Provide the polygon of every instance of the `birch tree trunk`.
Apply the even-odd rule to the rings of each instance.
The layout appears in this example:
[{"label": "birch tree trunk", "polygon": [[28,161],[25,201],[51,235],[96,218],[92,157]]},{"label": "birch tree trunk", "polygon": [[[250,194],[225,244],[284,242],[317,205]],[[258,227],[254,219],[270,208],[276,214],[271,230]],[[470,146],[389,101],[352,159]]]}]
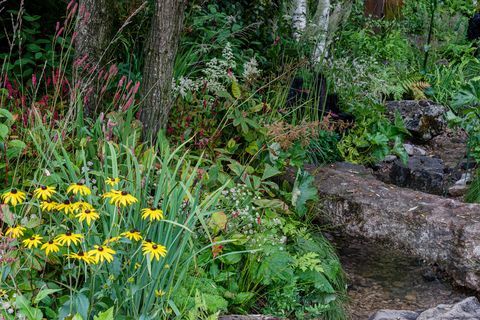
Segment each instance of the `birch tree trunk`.
[{"label": "birch tree trunk", "polygon": [[316,12],[314,18],[314,23],[316,27],[317,38],[312,58],[313,63],[317,64],[321,62],[325,56],[328,35],[330,22],[330,0],[318,0]]},{"label": "birch tree trunk", "polygon": [[144,129],[144,138],[155,137],[158,131],[166,126],[169,114],[172,104],[171,93],[173,70],[179,39],[183,24],[183,20],[185,5],[184,0],[156,0],[151,26],[145,49],[145,63],[143,73],[143,84],[142,88],[143,104],[140,119],[142,121]]},{"label": "birch tree trunk", "polygon": [[307,24],[307,0],[294,0],[293,3],[292,25],[293,27],[294,33],[293,35],[295,40],[299,41],[302,35],[306,28]]}]

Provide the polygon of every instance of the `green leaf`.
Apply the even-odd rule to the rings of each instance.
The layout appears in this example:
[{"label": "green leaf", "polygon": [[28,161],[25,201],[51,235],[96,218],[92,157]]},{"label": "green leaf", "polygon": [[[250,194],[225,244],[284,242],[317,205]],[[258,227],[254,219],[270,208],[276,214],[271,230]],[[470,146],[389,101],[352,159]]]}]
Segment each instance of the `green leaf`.
[{"label": "green leaf", "polygon": [[265,180],[282,173],[279,169],[268,164],[266,164],[265,167],[262,177],[262,180]]},{"label": "green leaf", "polygon": [[317,199],[317,189],[313,186],[314,178],[307,172],[303,171],[299,171],[296,178],[292,192],[292,204],[295,208],[298,214],[303,215],[305,214],[307,209],[306,206],[307,201]]},{"label": "green leaf", "polygon": [[[0,109],[0,118],[4,117],[11,121],[13,120],[13,115],[8,110],[1,108]],[[8,95],[8,91],[5,89],[0,89],[0,94],[3,95]]]},{"label": "green leaf", "polygon": [[37,295],[34,301],[35,304],[37,304],[45,298],[54,293],[61,291],[61,289],[50,289],[46,288],[48,289],[42,289]]},{"label": "green leaf", "polygon": [[16,297],[15,304],[18,309],[26,316],[28,320],[42,320],[43,316],[43,314],[40,309],[35,308],[30,305],[30,301],[29,301],[22,295],[20,295]]},{"label": "green leaf", "polygon": [[7,157],[9,158],[13,158],[19,156],[23,151],[26,147],[26,145],[23,141],[19,140],[12,140],[8,142]]},{"label": "green leaf", "polygon": [[0,123],[0,141],[4,141],[7,137],[8,136],[9,128],[4,124]]},{"label": "green leaf", "polygon": [[232,95],[237,99],[241,97],[241,90],[239,85],[237,81],[233,81],[232,84],[231,91],[232,89]]},{"label": "green leaf", "polygon": [[94,320],[113,320],[113,312],[114,310],[112,306],[111,308],[106,311],[102,312],[99,313],[98,316],[94,316]]}]

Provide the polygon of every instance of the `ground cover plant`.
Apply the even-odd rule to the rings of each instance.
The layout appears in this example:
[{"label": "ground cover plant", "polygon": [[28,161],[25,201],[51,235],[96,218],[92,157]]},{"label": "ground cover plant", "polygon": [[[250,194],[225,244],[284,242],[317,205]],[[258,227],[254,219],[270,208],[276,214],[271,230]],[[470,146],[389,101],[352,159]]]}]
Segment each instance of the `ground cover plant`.
[{"label": "ground cover plant", "polygon": [[[430,99],[449,107],[448,123],[469,132],[469,156],[479,162],[477,44],[464,38],[468,17],[476,9],[462,1],[406,1],[397,19],[375,19],[365,15],[362,1],[331,1],[329,22],[319,20],[316,1],[305,2],[308,9],[304,29],[298,29],[295,13],[299,1],[193,1],[184,6],[182,1],[105,1],[103,10],[97,10],[100,2],[50,0],[44,4],[0,2],[0,18],[6,34],[1,35],[0,120],[0,319],[215,319],[226,313],[263,313],[291,319],[347,319],[346,278],[332,244],[321,234],[327,227],[314,223],[317,195],[312,176],[303,168],[305,164],[325,165],[341,160],[371,165],[392,154],[406,161],[403,143],[409,136],[400,117],[389,119],[385,114],[384,101],[404,99]],[[472,184],[469,200],[478,201],[478,180]],[[165,52],[156,52],[155,43],[166,35]],[[183,17],[161,27],[156,18]],[[328,26],[327,35],[316,38],[322,24]],[[301,77],[303,86],[292,91],[292,83]],[[295,176],[291,185],[283,179],[285,173]],[[443,18],[448,24],[431,24]],[[318,79],[325,79],[326,86],[318,85]],[[47,17],[51,8],[55,18]]]}]

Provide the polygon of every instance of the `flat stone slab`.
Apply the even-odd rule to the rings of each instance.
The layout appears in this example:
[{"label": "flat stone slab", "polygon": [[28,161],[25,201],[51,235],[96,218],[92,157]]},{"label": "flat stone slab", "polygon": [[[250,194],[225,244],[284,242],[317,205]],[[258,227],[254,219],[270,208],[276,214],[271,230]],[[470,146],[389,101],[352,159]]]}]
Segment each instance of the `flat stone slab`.
[{"label": "flat stone slab", "polygon": [[411,311],[397,310],[380,310],[370,317],[369,320],[476,320],[480,319],[480,304],[476,297],[469,297],[455,304],[443,304],[425,311],[419,314],[419,313]]},{"label": "flat stone slab", "polygon": [[221,316],[220,315],[219,320],[282,320],[282,318],[275,317],[263,315],[227,315],[223,316]]},{"label": "flat stone slab", "polygon": [[[326,222],[338,227],[348,235],[370,239],[376,241],[385,241],[443,269],[459,285],[480,291],[480,205],[463,203],[459,201],[386,184],[378,180],[360,167],[347,164],[339,164],[321,168],[307,168],[315,178],[315,184],[319,192],[321,200],[319,209],[320,217]],[[286,178],[291,180],[292,176]]]}]

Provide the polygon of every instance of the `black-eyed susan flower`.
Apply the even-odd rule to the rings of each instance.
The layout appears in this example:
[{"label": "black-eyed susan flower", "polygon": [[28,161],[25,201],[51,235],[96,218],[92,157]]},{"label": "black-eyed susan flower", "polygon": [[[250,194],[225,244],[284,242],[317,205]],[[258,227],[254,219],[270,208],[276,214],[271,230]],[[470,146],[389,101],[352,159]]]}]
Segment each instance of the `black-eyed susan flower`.
[{"label": "black-eyed susan flower", "polygon": [[43,239],[40,235],[36,234],[34,234],[29,238],[22,241],[22,242],[24,245],[26,247],[30,249],[33,247],[37,247],[41,244],[41,240]]},{"label": "black-eyed susan flower", "polygon": [[86,221],[88,226],[90,226],[91,222],[96,220],[100,217],[98,213],[93,209],[86,209],[84,210],[83,210],[75,216],[79,221],[80,222]]},{"label": "black-eyed susan flower", "polygon": [[77,201],[79,202],[72,203],[72,205],[76,211],[88,210],[92,210],[94,209],[92,205],[90,203],[83,201]]},{"label": "black-eyed susan flower", "polygon": [[127,206],[132,204],[138,201],[138,199],[133,196],[126,191],[111,190],[111,191],[104,194],[103,197],[105,198],[109,198],[110,200],[110,204],[114,204],[117,206]]},{"label": "black-eyed susan flower", "polygon": [[51,212],[57,210],[57,208],[59,205],[59,203],[54,201],[47,200],[41,202],[40,205],[41,210],[47,212]]},{"label": "black-eyed susan flower", "polygon": [[91,194],[91,192],[90,188],[85,185],[84,183],[79,182],[77,183],[71,184],[67,189],[67,193],[78,194],[83,195],[81,196],[86,196]]},{"label": "black-eyed susan flower", "polygon": [[56,192],[54,187],[46,186],[43,185],[33,191],[35,192],[33,193],[35,198],[43,200],[47,200],[51,198]]},{"label": "black-eyed susan flower", "polygon": [[54,239],[58,241],[60,245],[64,246],[65,245],[69,246],[73,243],[75,245],[76,245],[82,241],[83,237],[81,234],[77,234],[73,233],[70,231],[69,231],[64,234],[59,235]]},{"label": "black-eyed susan flower", "polygon": [[151,261],[154,259],[159,260],[160,260],[160,257],[165,257],[167,253],[166,247],[162,245],[151,242],[145,241],[142,246],[142,250],[144,255],[148,256]]},{"label": "black-eyed susan flower", "polygon": [[76,260],[85,262],[86,264],[90,264],[95,263],[95,258],[88,252],[87,252],[79,251],[81,252],[69,254],[68,257]]},{"label": "black-eyed susan flower", "polygon": [[67,215],[70,214],[74,214],[76,211],[76,207],[75,203],[71,203],[68,199],[58,204],[56,208],[56,210],[63,212]]},{"label": "black-eyed susan flower", "polygon": [[107,239],[102,243],[105,245],[107,245],[118,242],[121,238],[120,236],[113,236],[115,237],[111,237]]},{"label": "black-eyed susan flower", "polygon": [[26,229],[25,227],[19,226],[8,227],[5,233],[5,235],[11,238],[18,238],[22,236],[23,236],[24,232]]},{"label": "black-eyed susan flower", "polygon": [[2,195],[2,199],[5,204],[10,204],[13,206],[15,206],[24,202],[26,198],[26,194],[22,191],[15,189],[11,189],[11,190],[3,194]]},{"label": "black-eyed susan flower", "polygon": [[142,219],[149,219],[150,221],[157,220],[159,221],[163,219],[164,218],[162,210],[157,208],[146,208],[141,210],[142,215]]},{"label": "black-eyed susan flower", "polygon": [[101,246],[95,245],[93,249],[89,251],[89,254],[93,256],[95,263],[99,263],[104,261],[111,262],[113,261],[113,256],[116,252],[112,249],[107,246]]},{"label": "black-eyed susan flower", "polygon": [[114,186],[118,184],[120,181],[121,180],[117,177],[118,178],[110,178],[110,177],[105,179],[105,183],[110,186]]},{"label": "black-eyed susan flower", "polygon": [[45,253],[47,256],[51,253],[53,252],[54,253],[58,252],[60,249],[60,243],[56,240],[50,240],[42,245],[41,248],[41,249],[45,251]]},{"label": "black-eyed susan flower", "polygon": [[120,235],[132,241],[137,241],[142,240],[142,237],[139,231],[135,229],[132,229],[132,230],[125,232],[124,232]]}]

